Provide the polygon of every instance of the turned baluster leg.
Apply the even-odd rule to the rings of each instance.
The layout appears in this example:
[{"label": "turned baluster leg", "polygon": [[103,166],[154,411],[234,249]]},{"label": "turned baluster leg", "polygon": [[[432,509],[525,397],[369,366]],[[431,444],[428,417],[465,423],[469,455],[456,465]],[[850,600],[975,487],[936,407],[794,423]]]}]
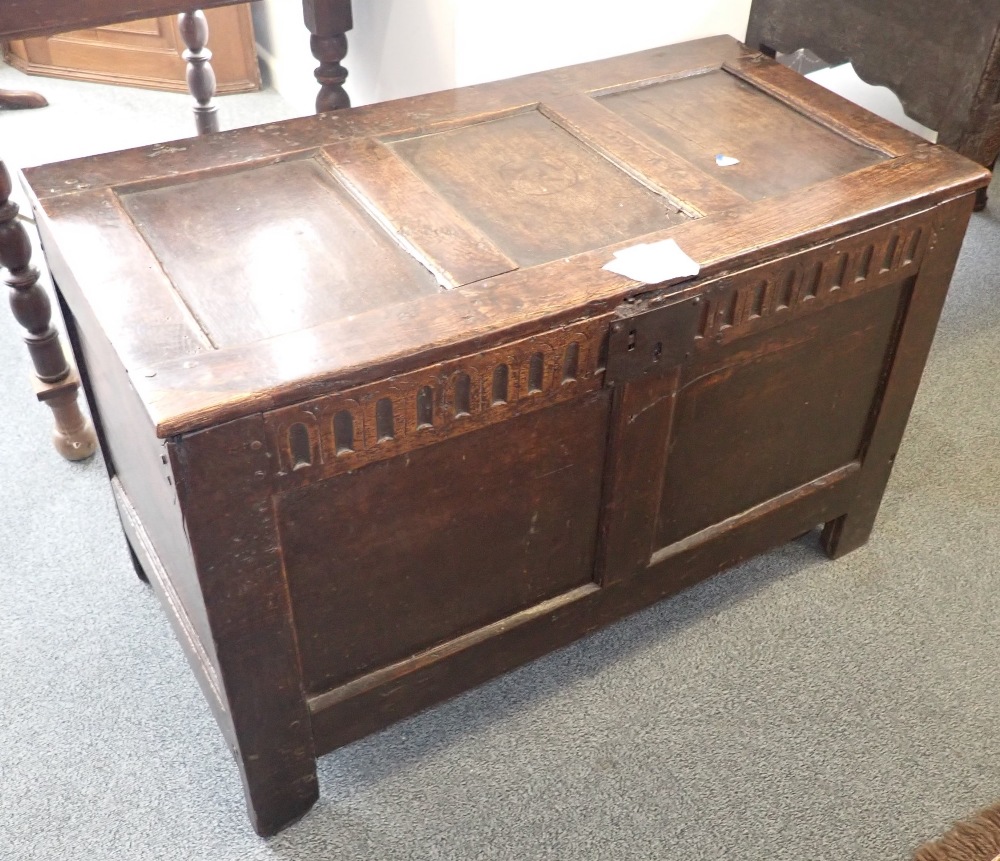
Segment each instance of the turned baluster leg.
[{"label": "turned baluster leg", "polygon": [[347,39],[345,34],[353,27],[351,0],[303,0],[305,23],[311,34],[310,44],[313,55],[320,63],[314,74],[321,86],[316,102],[316,111],[321,112],[350,107],[350,100],[343,87],[349,72],[341,64],[347,53]]},{"label": "turned baluster leg", "polygon": [[27,232],[17,218],[19,207],[9,199],[12,191],[11,177],[4,163],[0,160],[0,266],[7,269],[6,283],[10,288],[10,304],[15,318],[27,331],[25,338],[35,371],[37,397],[52,409],[56,426],[53,439],[58,452],[69,460],[82,460],[92,455],[96,449],[96,437],[92,426],[80,408],[78,399],[79,381],[77,374],[67,361],[58,333],[51,323],[51,306],[47,294],[39,284],[39,271],[31,263],[31,246]]},{"label": "turned baluster leg", "polygon": [[186,48],[182,55],[187,62],[187,81],[189,89],[195,100],[194,112],[198,134],[207,134],[219,131],[217,108],[213,101],[216,90],[216,77],[211,64],[212,53],[207,47],[209,32],[207,21],[203,12],[199,10],[180,14],[178,18],[179,31]]}]

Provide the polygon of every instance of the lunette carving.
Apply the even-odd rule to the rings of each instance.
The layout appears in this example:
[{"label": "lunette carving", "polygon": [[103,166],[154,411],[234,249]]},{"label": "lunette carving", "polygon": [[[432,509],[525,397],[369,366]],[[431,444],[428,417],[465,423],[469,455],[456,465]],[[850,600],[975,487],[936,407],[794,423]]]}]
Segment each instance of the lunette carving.
[{"label": "lunette carving", "polygon": [[930,219],[925,215],[899,222],[887,230],[882,228],[850,237],[724,278],[707,287],[703,295],[702,315],[695,341],[695,349],[707,349],[716,344],[724,344],[802,313],[896,282],[917,272],[931,233]]},{"label": "lunette carving", "polygon": [[601,387],[604,373],[603,342],[609,325],[607,316],[406,374],[267,413],[265,419],[278,480],[291,485],[314,481],[394,456],[564,401]]}]

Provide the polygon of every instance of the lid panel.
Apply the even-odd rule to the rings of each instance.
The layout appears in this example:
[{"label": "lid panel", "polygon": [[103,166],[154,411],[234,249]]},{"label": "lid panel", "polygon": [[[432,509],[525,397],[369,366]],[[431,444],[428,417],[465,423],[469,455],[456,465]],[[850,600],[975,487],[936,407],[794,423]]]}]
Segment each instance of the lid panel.
[{"label": "lid panel", "polygon": [[391,150],[374,139],[351,139],[323,149],[322,154],[332,172],[398,241],[435,273],[443,287],[456,287],[516,269],[518,265],[506,256],[485,236],[466,220],[421,179]]},{"label": "lid panel", "polygon": [[450,204],[523,268],[637,237],[688,220],[671,202],[642,185],[535,110],[438,133],[394,141],[389,146]]},{"label": "lid panel", "polygon": [[[600,96],[601,103],[703,170],[709,171],[721,182],[751,200],[776,196],[883,161],[887,156],[841,136],[724,70],[720,70]],[[739,159],[739,164],[721,167],[716,164],[717,154]]]},{"label": "lid panel", "polygon": [[435,277],[392,239],[314,159],[300,159],[142,191],[123,191],[120,199],[178,292],[217,348],[248,343],[440,291]]}]

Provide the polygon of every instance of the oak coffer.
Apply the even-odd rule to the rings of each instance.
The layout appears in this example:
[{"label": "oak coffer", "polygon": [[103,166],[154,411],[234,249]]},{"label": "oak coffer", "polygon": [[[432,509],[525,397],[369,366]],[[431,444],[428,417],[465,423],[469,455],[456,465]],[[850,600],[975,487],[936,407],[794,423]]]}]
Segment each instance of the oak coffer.
[{"label": "oak coffer", "polygon": [[[715,38],[476,87],[31,169],[25,174],[94,415],[129,546],[164,604],[236,756],[256,829],[271,834],[305,812],[318,795],[314,757],[520,664],[735,563],[825,524],[820,541],[831,557],[855,549],[868,538],[901,438],[984,168],[877,119],[729,38]],[[641,283],[602,268],[620,251],[667,238],[700,266],[700,273]]]}]

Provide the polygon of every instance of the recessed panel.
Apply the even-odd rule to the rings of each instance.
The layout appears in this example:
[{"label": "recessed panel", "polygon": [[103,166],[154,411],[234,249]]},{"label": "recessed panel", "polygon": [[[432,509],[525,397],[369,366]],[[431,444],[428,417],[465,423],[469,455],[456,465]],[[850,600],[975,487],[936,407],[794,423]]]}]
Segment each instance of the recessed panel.
[{"label": "recessed panel", "polygon": [[233,346],[305,328],[440,290],[435,277],[400,246],[338,186],[325,169],[311,159],[285,162],[154,189],[122,194],[123,203],[172,282],[217,347]]},{"label": "recessed panel", "polygon": [[662,548],[848,464],[858,458],[893,343],[900,304],[909,284],[901,282],[838,304],[795,324],[798,330],[783,343],[777,329],[739,341],[714,360],[685,369],[677,401],[661,501],[656,548]]},{"label": "recessed panel", "polygon": [[592,581],[609,399],[605,391],[529,414],[283,494],[276,508],[306,688],[317,693],[496,621]]},{"label": "recessed panel", "polygon": [[686,217],[664,198],[646,188],[539,113],[534,111],[393,143],[392,147],[424,180],[520,266],[530,266],[623,241],[684,221]]},{"label": "recessed panel", "polygon": [[[601,103],[743,196],[753,200],[775,196],[886,160],[885,155],[855,143],[808,118],[764,92],[726,72],[721,70],[601,96]],[[720,166],[715,159],[721,154],[739,162]]]}]

